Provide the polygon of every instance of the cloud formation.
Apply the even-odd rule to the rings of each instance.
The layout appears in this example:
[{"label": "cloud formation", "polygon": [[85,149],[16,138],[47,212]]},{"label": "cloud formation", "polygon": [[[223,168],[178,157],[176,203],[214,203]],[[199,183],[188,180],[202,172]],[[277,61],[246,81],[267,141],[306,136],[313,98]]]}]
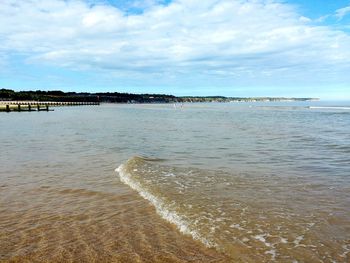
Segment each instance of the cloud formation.
[{"label": "cloud formation", "polygon": [[336,11],[336,17],[339,19],[341,19],[347,15],[350,14],[350,6],[346,6],[348,7],[341,8],[337,10]]},{"label": "cloud formation", "polygon": [[[144,5],[143,13],[131,14],[116,6],[101,3],[93,5],[89,2],[77,0],[2,0],[0,4],[0,60],[6,54],[20,54],[25,57],[28,63],[40,64],[45,63],[76,70],[95,71],[121,78],[127,78],[131,76],[140,80],[150,76],[167,79],[176,78],[179,84],[190,76],[201,76],[214,85],[230,85],[234,83],[241,85],[279,85],[283,82],[293,83],[335,82],[347,82],[350,68],[350,36],[345,32],[333,29],[329,27],[312,24],[311,20],[302,16],[290,5],[271,0],[179,0],[166,4],[159,1],[135,1],[129,5]],[[347,7],[337,13],[340,18],[349,11]]]}]

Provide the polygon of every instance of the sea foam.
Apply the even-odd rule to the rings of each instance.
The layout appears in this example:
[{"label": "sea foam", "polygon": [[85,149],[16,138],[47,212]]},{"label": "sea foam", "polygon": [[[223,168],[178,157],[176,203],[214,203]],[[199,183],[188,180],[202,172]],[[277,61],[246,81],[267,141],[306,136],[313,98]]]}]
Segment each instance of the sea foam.
[{"label": "sea foam", "polygon": [[334,106],[309,106],[309,109],[328,109],[343,110],[350,110],[350,107]]},{"label": "sea foam", "polygon": [[170,210],[169,208],[162,199],[156,196],[145,189],[140,183],[135,180],[133,180],[131,174],[127,172],[125,168],[125,164],[122,164],[114,170],[119,173],[120,180],[134,190],[137,191],[140,196],[147,200],[155,207],[156,211],[162,218],[171,223],[176,225],[176,226],[181,233],[191,235],[193,239],[197,240],[203,243],[206,247],[217,248],[218,246],[214,241],[209,240],[200,234],[195,228],[191,226],[191,222],[189,221],[183,216],[179,214],[175,211]]}]

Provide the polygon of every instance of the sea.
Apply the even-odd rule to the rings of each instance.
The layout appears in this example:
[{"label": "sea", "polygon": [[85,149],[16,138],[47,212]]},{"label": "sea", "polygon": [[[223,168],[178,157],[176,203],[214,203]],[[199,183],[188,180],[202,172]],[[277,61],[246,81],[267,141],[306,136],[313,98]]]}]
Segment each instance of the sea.
[{"label": "sea", "polygon": [[279,102],[201,103],[169,104],[102,104],[98,106],[58,107],[49,112],[13,112],[0,114],[0,262],[291,262],[350,262],[350,102],[344,101]]}]

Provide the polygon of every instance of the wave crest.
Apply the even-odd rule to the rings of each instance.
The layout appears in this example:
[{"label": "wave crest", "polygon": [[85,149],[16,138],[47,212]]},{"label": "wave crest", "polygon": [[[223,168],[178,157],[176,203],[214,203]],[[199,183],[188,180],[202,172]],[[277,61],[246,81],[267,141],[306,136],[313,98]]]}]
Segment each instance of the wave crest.
[{"label": "wave crest", "polygon": [[119,173],[120,180],[134,190],[137,191],[140,196],[147,200],[155,207],[156,211],[162,218],[175,225],[181,233],[191,235],[193,239],[197,240],[201,242],[208,247],[217,247],[216,243],[206,238],[198,232],[198,230],[194,227],[192,222],[183,215],[179,214],[176,210],[176,203],[173,199],[171,202],[167,202],[160,196],[155,193],[134,176],[134,173],[140,173],[137,167],[144,165],[146,162],[161,161],[164,159],[159,159],[151,158],[140,156],[135,156],[127,161],[126,163],[122,164],[114,170]]}]

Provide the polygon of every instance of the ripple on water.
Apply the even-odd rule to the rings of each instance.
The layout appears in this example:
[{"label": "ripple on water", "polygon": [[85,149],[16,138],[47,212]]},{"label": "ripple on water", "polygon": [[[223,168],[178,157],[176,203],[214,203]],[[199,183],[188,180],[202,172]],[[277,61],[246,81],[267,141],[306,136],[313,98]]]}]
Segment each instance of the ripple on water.
[{"label": "ripple on water", "polygon": [[288,178],[280,177],[276,182],[276,177],[256,176],[250,177],[215,171],[195,169],[190,169],[168,166],[162,163],[153,163],[139,157],[134,157],[116,169],[122,181],[136,191],[144,198],[154,205],[159,215],[168,221],[175,224],[182,233],[191,235],[193,239],[198,240],[209,247],[213,247],[229,255],[235,259],[258,260],[262,262],[288,260],[306,261],[318,259],[322,259],[326,262],[334,260],[338,262],[343,262],[344,248],[349,237],[346,224],[342,219],[343,214],[336,215],[332,214],[334,220],[331,227],[327,223],[330,213],[340,209],[350,210],[344,202],[337,202],[342,198],[346,197],[350,201],[349,194],[344,195],[346,188],[339,188],[339,195],[335,195],[325,183],[322,178]]}]

